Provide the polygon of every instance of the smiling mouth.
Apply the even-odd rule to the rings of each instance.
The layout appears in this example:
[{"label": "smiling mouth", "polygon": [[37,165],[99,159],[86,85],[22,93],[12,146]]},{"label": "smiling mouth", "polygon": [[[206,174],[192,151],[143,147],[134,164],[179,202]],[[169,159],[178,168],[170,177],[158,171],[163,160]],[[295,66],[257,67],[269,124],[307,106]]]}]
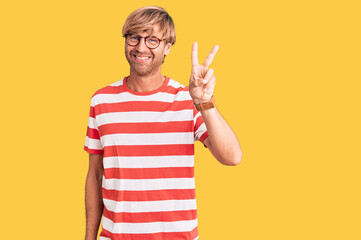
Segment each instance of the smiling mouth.
[{"label": "smiling mouth", "polygon": [[144,57],[136,56],[135,54],[135,56],[137,59],[146,60],[150,58],[151,57]]},{"label": "smiling mouth", "polygon": [[133,55],[136,59],[137,60],[144,61],[150,59],[150,56],[138,56],[134,54]]}]

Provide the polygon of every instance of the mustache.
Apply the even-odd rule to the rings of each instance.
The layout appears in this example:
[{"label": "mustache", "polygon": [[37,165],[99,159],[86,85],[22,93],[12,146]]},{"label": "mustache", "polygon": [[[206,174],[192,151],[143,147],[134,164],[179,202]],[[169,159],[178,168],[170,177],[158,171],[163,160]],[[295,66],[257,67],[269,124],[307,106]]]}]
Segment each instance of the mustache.
[{"label": "mustache", "polygon": [[131,51],[130,54],[135,55],[141,57],[152,57],[153,55],[152,53],[151,55],[149,54],[140,53],[139,51]]}]

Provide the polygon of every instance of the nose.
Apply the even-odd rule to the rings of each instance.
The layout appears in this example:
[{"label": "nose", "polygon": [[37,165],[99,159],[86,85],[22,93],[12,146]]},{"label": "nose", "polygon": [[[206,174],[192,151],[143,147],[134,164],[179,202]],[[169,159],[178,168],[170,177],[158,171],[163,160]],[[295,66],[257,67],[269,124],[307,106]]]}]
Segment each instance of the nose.
[{"label": "nose", "polygon": [[145,43],[145,39],[143,36],[140,40],[139,44],[136,46],[136,49],[140,52],[145,52],[147,49],[148,48]]}]

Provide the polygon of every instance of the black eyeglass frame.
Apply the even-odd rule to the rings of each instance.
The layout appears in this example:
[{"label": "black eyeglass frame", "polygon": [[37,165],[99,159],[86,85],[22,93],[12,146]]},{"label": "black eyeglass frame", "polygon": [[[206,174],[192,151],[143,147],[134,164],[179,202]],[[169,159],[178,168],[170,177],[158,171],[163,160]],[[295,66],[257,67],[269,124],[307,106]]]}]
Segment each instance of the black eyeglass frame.
[{"label": "black eyeglass frame", "polygon": [[[134,45],[128,43],[127,38],[129,36],[131,36],[131,34],[126,34],[124,35],[125,41],[126,43],[131,46],[136,46],[140,43],[142,38],[144,38],[145,44],[149,49],[155,49],[160,46],[161,42],[167,39],[159,39],[158,37],[154,36],[152,36],[142,37],[138,35],[139,36],[135,36],[133,37],[137,37],[138,41],[138,43]],[[156,47],[149,47],[147,44],[147,39],[153,37],[157,39],[158,39],[159,43]]]}]

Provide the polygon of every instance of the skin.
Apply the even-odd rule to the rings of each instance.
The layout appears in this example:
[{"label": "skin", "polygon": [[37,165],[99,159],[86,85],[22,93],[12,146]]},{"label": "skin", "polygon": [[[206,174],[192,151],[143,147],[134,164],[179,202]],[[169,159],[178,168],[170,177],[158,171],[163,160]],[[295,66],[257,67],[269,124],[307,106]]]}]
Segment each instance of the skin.
[{"label": "skin", "polygon": [[[153,49],[149,49],[145,44],[144,38],[142,38],[140,42],[137,46],[131,46],[125,43],[125,55],[130,66],[130,74],[127,80],[127,84],[130,89],[137,92],[145,92],[154,90],[160,87],[163,83],[165,79],[161,72],[162,63],[164,56],[169,54],[172,45],[171,43],[167,43],[163,40],[157,48]],[[155,24],[152,36],[153,35],[161,39],[163,38],[162,32],[159,31],[159,26]],[[137,35],[144,37],[149,36],[148,32],[144,32]],[[136,58],[136,56],[143,57],[151,57],[146,60],[141,60]]]},{"label": "skin", "polygon": [[[203,118],[207,128],[208,136],[204,142],[205,146],[209,149],[213,156],[222,164],[231,166],[240,164],[242,156],[242,152],[237,138],[233,131],[215,107],[201,112]],[[214,91],[215,83],[216,78],[215,78],[213,69],[208,69],[219,48],[219,45],[215,45],[201,66],[198,62],[198,58],[197,54],[198,50],[198,43],[193,43],[191,58],[192,62],[192,70],[189,85],[189,92],[195,104],[201,104],[209,101],[213,95]]]},{"label": "skin", "polygon": [[[165,78],[161,73],[162,62],[165,55],[168,55],[171,49],[171,43],[161,42],[160,46],[155,49],[149,49],[145,44],[143,37],[137,46],[130,46],[125,43],[125,54],[130,66],[130,74],[126,83],[131,90],[138,92],[145,92],[152,91],[159,88],[163,83]],[[222,164],[230,166],[236,165],[240,163],[242,156],[242,152],[237,137],[216,108],[212,108],[201,112],[203,118],[207,128],[208,136],[204,141],[204,145],[208,148],[214,157]],[[95,154],[89,154],[89,168],[86,181],[85,192],[86,218],[86,233],[85,240],[96,240],[100,222],[103,211],[102,192],[103,160],[103,155]],[[208,56],[201,66],[198,62],[197,50],[199,46],[194,42],[191,55],[192,63],[192,70],[189,85],[189,92],[195,104],[199,104],[209,101],[213,94],[216,80],[213,69],[208,69],[219,48],[217,45],[213,48]],[[154,30],[152,35],[162,39],[162,34],[159,30],[159,26],[155,25]],[[146,31],[138,35],[145,37],[149,35]],[[137,57],[150,57],[147,60],[137,59]]]},{"label": "skin", "polygon": [[86,218],[86,231],[85,240],[96,240],[99,226],[101,218],[103,211],[102,188],[103,164],[103,155],[97,154],[89,154],[89,168],[86,180],[85,189],[85,196]]}]

